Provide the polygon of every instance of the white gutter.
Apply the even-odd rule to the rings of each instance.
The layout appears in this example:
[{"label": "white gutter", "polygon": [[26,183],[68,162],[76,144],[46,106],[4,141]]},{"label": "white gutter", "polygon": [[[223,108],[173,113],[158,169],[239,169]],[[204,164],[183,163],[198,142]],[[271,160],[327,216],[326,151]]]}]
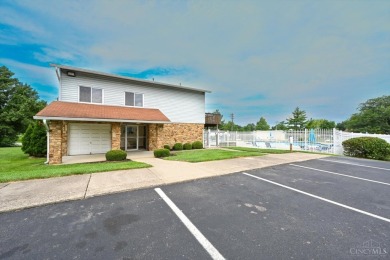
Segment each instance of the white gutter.
[{"label": "white gutter", "polygon": [[50,140],[50,135],[48,123],[46,119],[43,119],[43,122],[46,129],[47,143],[47,159],[45,163],[46,164],[50,163],[49,162],[49,156],[50,152],[49,154],[50,142],[49,144]]},{"label": "white gutter", "polygon": [[161,124],[170,124],[174,122],[168,121],[161,121],[141,120],[132,120],[112,119],[108,119],[88,118],[79,118],[59,117],[47,117],[39,116],[35,116],[32,118],[39,120],[52,120],[77,121],[81,121],[100,122],[114,122],[133,123],[142,123]]}]

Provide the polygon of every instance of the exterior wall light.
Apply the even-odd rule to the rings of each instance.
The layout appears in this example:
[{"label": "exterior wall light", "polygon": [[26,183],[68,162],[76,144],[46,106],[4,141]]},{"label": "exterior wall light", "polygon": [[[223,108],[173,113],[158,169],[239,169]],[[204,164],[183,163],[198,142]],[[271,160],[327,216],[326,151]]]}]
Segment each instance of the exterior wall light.
[{"label": "exterior wall light", "polygon": [[76,73],[73,71],[67,71],[67,75],[71,77],[76,77]]}]

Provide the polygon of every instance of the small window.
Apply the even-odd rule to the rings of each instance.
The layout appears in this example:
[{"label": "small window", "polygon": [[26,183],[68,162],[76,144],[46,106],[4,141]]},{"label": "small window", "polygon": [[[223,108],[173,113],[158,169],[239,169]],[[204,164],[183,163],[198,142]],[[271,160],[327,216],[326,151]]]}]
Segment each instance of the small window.
[{"label": "small window", "polygon": [[125,105],[128,106],[134,106],[134,93],[129,92],[125,92]]},{"label": "small window", "polygon": [[101,89],[80,86],[80,90],[79,99],[80,102],[97,103],[103,103],[103,90]]},{"label": "small window", "polygon": [[143,94],[141,94],[130,92],[125,92],[125,104],[126,106],[130,106],[143,107]]},{"label": "small window", "polygon": [[80,87],[80,91],[79,100],[81,102],[91,102],[91,88],[89,87]]},{"label": "small window", "polygon": [[135,94],[135,106],[139,107],[143,107],[143,94]]}]

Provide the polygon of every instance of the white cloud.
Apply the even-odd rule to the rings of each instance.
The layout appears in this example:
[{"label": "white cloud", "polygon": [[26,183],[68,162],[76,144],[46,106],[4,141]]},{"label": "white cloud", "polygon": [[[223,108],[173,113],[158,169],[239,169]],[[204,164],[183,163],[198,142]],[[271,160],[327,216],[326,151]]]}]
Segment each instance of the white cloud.
[{"label": "white cloud", "polygon": [[58,81],[55,73],[54,68],[38,66],[20,62],[13,60],[0,58],[0,64],[7,66],[11,71],[15,74],[14,77],[18,78],[20,82],[28,84],[32,87],[38,91],[40,97],[46,100],[51,101],[55,100],[58,95]]}]

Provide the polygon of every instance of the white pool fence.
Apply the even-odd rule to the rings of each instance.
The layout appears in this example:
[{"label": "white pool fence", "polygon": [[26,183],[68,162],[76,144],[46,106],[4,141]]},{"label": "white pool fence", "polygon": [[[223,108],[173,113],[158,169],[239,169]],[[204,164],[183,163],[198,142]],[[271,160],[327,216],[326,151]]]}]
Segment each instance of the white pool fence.
[{"label": "white pool fence", "polygon": [[367,136],[374,137],[378,137],[383,139],[390,143],[390,135],[373,134],[363,133],[355,133],[345,132],[334,129],[315,129],[293,130],[286,130],[250,131],[246,132],[236,131],[227,131],[204,129],[204,148],[217,147],[226,147],[233,146],[278,149],[290,149],[290,137],[292,137],[292,149],[295,150],[309,151],[333,154],[342,155],[343,151],[342,142],[350,138]]}]

